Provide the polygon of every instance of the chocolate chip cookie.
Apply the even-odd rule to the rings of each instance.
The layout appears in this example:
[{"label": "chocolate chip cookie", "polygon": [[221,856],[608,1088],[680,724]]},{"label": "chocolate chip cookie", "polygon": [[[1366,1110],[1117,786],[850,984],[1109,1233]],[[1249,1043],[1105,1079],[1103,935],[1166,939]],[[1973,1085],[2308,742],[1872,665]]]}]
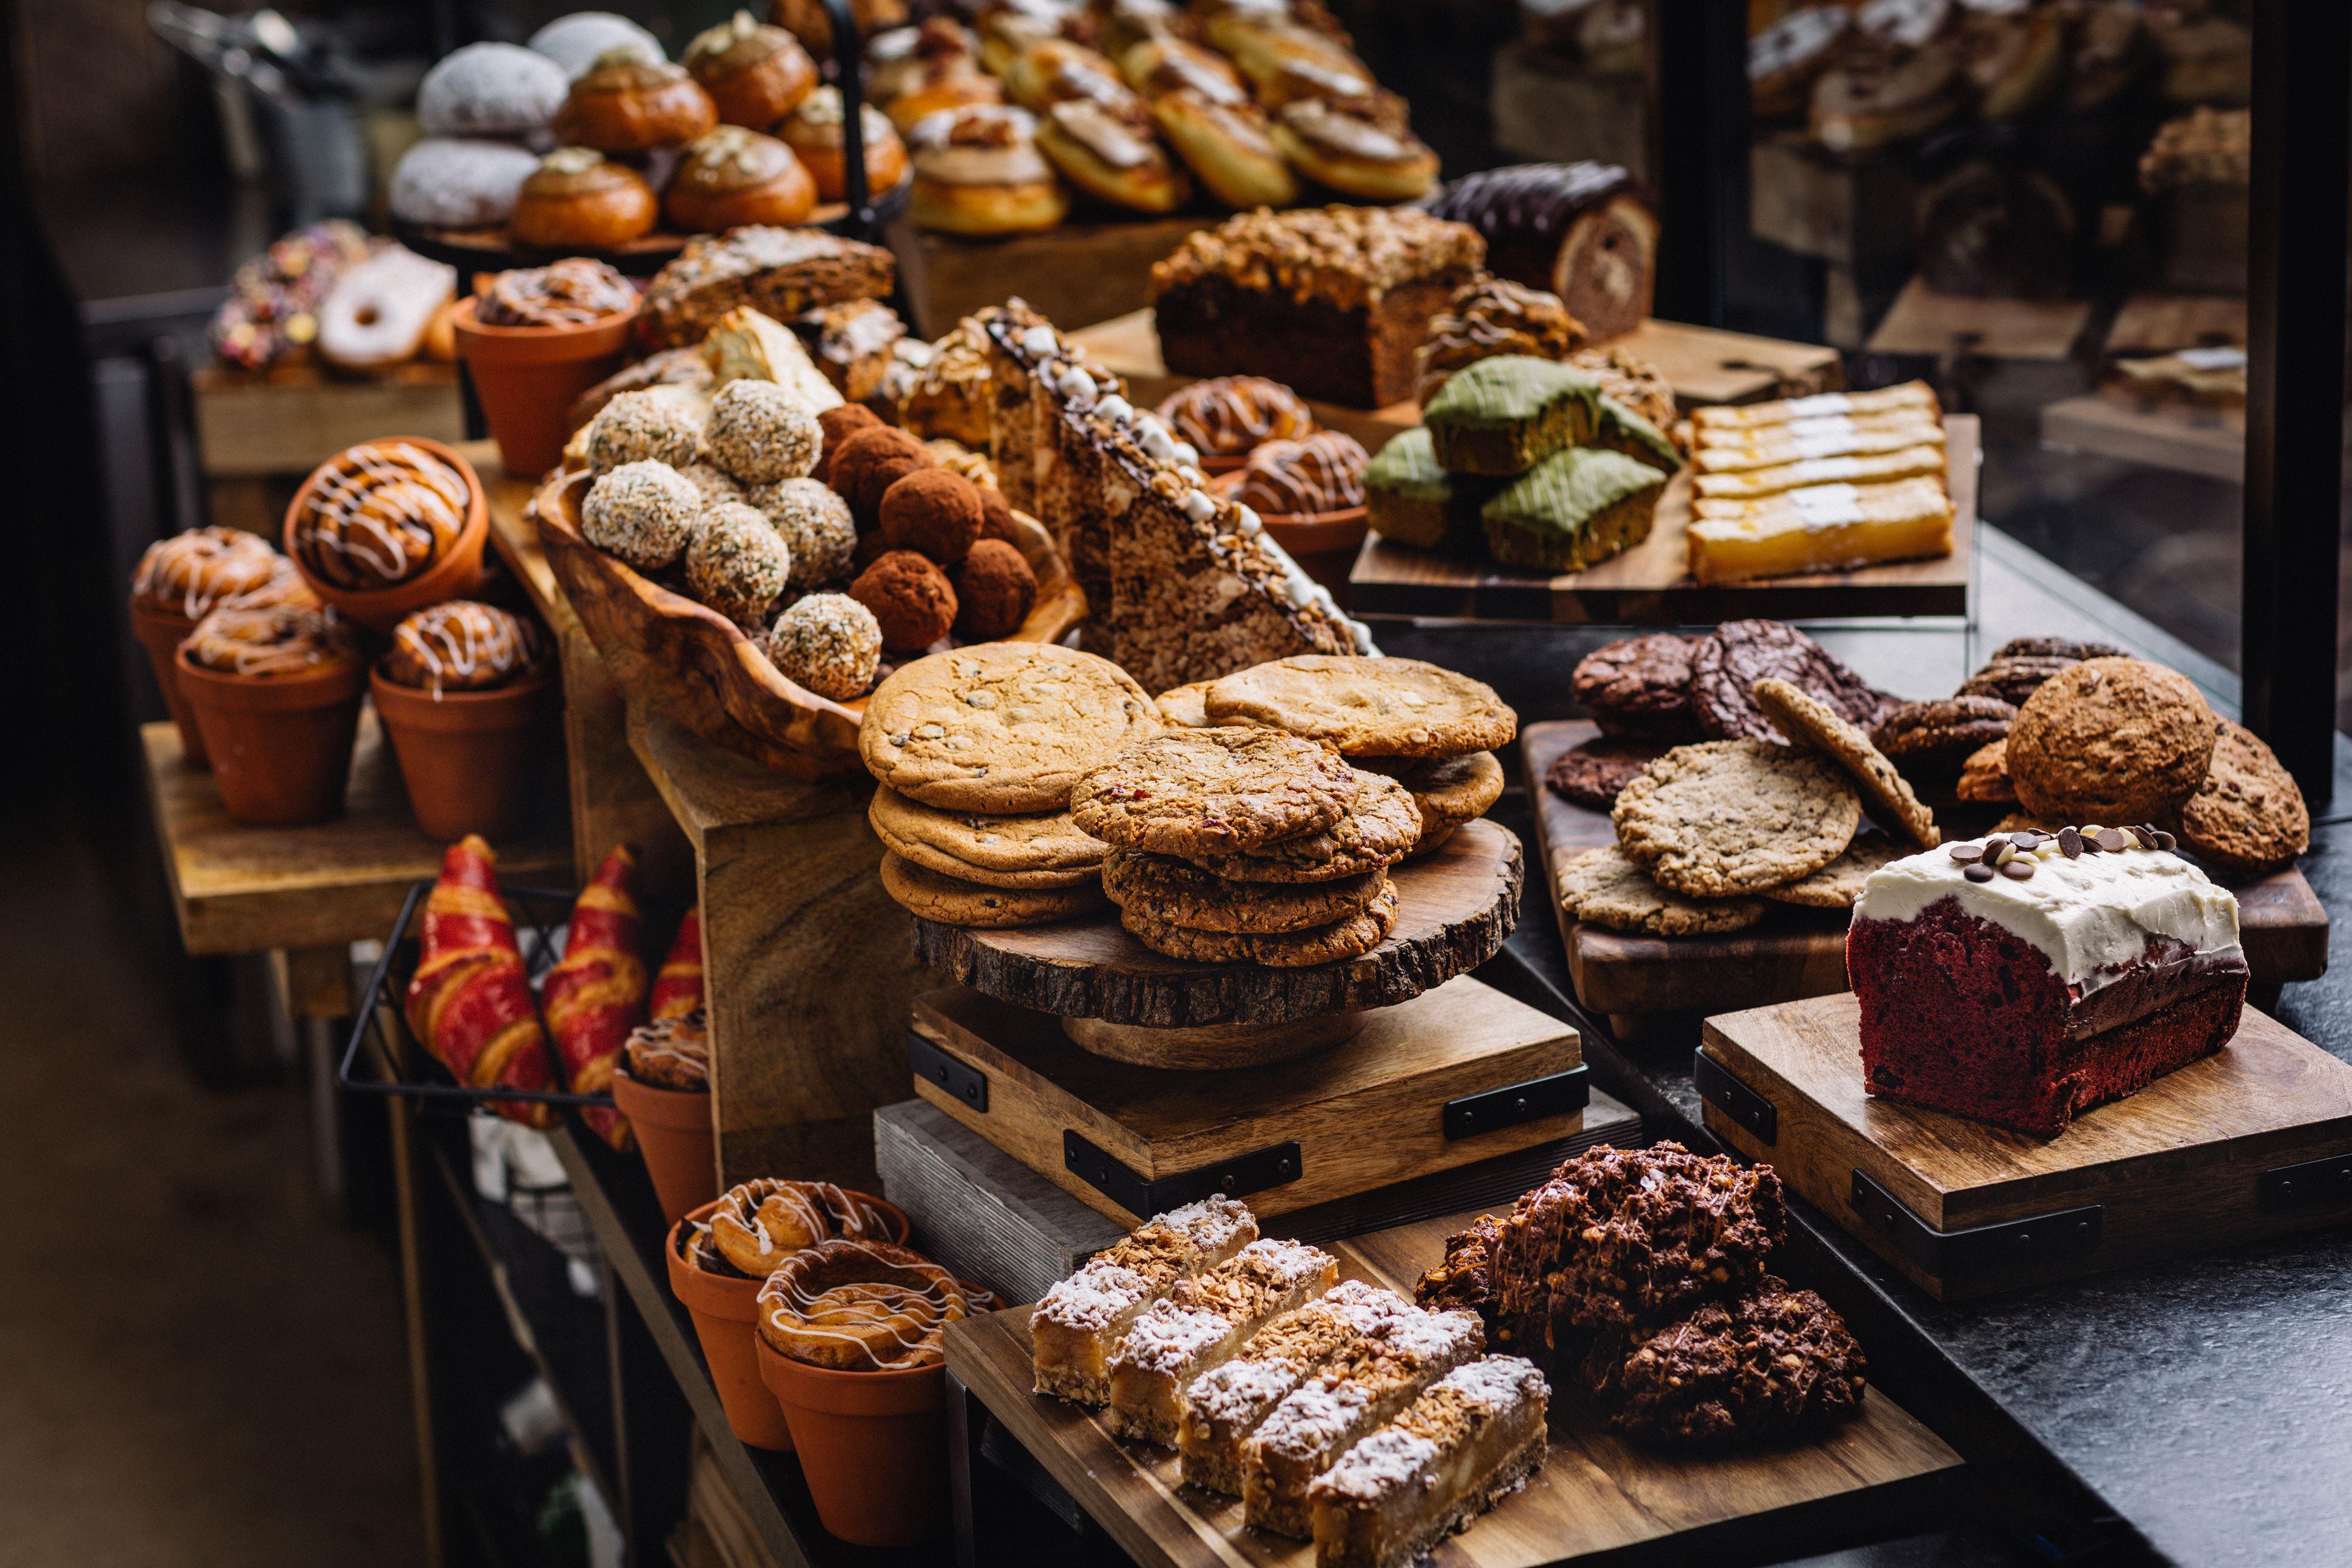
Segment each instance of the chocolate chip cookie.
[{"label": "chocolate chip cookie", "polygon": [[1253,963],[1271,967],[1306,967],[1349,960],[1370,952],[1386,939],[1395,923],[1400,904],[1393,886],[1384,884],[1370,907],[1328,926],[1285,933],[1244,933],[1199,931],[1159,921],[1131,907],[1122,910],[1121,924],[1143,944],[1168,956],[1201,963]]},{"label": "chocolate chip cookie", "polygon": [[1923,848],[1935,847],[1940,839],[1931,811],[1921,803],[1893,763],[1874,747],[1859,728],[1785,680],[1768,679],[1758,681],[1753,696],[1777,726],[1796,742],[1826,755],[1840,765],[1858,787],[1874,819]]},{"label": "chocolate chip cookie", "polygon": [[2007,766],[2021,803],[2032,814],[2075,823],[2131,824],[2168,816],[2187,803],[2203,783],[2216,745],[2215,720],[2193,683],[2172,669],[2137,659],[2102,658],[2075,664],[2043,684],[2019,712],[2008,737]]},{"label": "chocolate chip cookie", "polygon": [[1672,742],[1701,739],[1702,733],[1690,698],[1692,656],[1702,638],[1659,633],[1607,644],[1579,661],[1571,676],[1571,698],[1589,710],[1604,735]]},{"label": "chocolate chip cookie", "polygon": [[1210,681],[1199,681],[1173,688],[1160,694],[1154,700],[1165,724],[1179,728],[1210,728],[1213,722],[1205,713],[1204,700]]},{"label": "chocolate chip cookie", "polygon": [[1213,682],[1205,695],[1205,710],[1213,723],[1244,722],[1267,726],[1329,743],[1344,754],[1421,758],[1449,757],[1507,744],[1517,735],[1516,714],[1487,684],[1419,659],[1357,656],[1300,655],[1258,665]]},{"label": "chocolate chip cookie", "polygon": [[1994,805],[2014,805],[2018,797],[2006,766],[2006,739],[1988,743],[1968,756],[1961,768],[1955,793],[1964,802]]},{"label": "chocolate chip cookie", "polygon": [[2216,745],[2203,783],[2179,812],[2179,841],[2210,866],[2231,873],[2252,875],[2278,870],[2308,848],[2309,815],[2299,786],[2265,743],[2240,724],[2219,719]]},{"label": "chocolate chip cookie", "polygon": [[1872,687],[1805,633],[1778,621],[1752,619],[1724,623],[1714,634],[1701,639],[1692,657],[1691,701],[1701,729],[1717,739],[1784,739],[1752,697],[1755,682],[1767,679],[1783,679],[1864,730],[1876,723],[1894,700]]},{"label": "chocolate chip cookie", "polygon": [[1902,704],[1869,730],[1871,742],[1909,776],[1932,784],[1950,781],[1969,754],[2008,735],[2017,710],[1996,698],[1971,696]]},{"label": "chocolate chip cookie", "polygon": [[1570,917],[1613,931],[1667,936],[1686,936],[1731,933],[1754,925],[1767,910],[1763,902],[1751,897],[1696,900],[1666,890],[1616,847],[1600,847],[1580,851],[1563,863],[1558,874],[1557,894]]},{"label": "chocolate chip cookie", "polygon": [[1112,849],[1102,868],[1103,889],[1112,901],[1160,923],[1194,930],[1223,932],[1282,933],[1327,926],[1364,911],[1375,902],[1387,879],[1381,870],[1328,882],[1293,884],[1236,883],[1217,877],[1182,859],[1144,852]]},{"label": "chocolate chip cookie", "polygon": [[881,863],[881,881],[891,897],[915,916],[940,923],[982,929],[1004,929],[1039,925],[1090,914],[1103,907],[1104,900],[1098,881],[1061,888],[1004,889],[971,883],[938,873],[887,852]]},{"label": "chocolate chip cookie", "polygon": [[1158,710],[1141,688],[1117,665],[1096,656],[1047,644],[990,643],[919,658],[890,674],[869,699],[859,732],[860,757],[879,783],[917,801],[946,810],[996,814],[1038,814],[1064,810],[1078,775],[1162,728]]},{"label": "chocolate chip cookie", "polygon": [[1835,764],[1817,753],[1763,741],[1743,739],[1678,747],[1655,762],[1622,791],[1612,815],[1622,849],[1664,888],[1694,898],[1723,898],[1783,885],[1822,868],[1843,852],[1858,829],[1861,801]]},{"label": "chocolate chip cookie", "polygon": [[1603,737],[1576,745],[1555,758],[1547,772],[1546,787],[1568,801],[1597,811],[1610,811],[1622,787],[1667,748],[1656,742]]},{"label": "chocolate chip cookie", "polygon": [[1411,792],[1394,778],[1356,770],[1357,790],[1344,814],[1331,826],[1244,853],[1189,856],[1197,866],[1226,879],[1244,882],[1307,883],[1338,879],[1387,868],[1415,848],[1423,831],[1423,815]]},{"label": "chocolate chip cookie", "polygon": [[1846,851],[1820,870],[1780,887],[1764,890],[1760,897],[1774,901],[1808,908],[1852,909],[1869,874],[1912,852],[1911,847],[1883,833],[1865,832],[1857,836]]},{"label": "chocolate chip cookie", "polygon": [[1361,777],[1328,745],[1272,729],[1220,727],[1162,732],[1079,774],[1069,797],[1074,819],[1082,830],[1118,847],[1177,855],[1226,855],[1254,850],[1330,827],[1340,820],[1361,790]]},{"label": "chocolate chip cookie", "polygon": [[1106,849],[1102,842],[1079,830],[1067,812],[1024,816],[947,812],[915,802],[884,786],[877,789],[868,812],[869,823],[886,847],[912,864],[961,880],[1001,888],[1036,889],[1077,886],[1097,877]]}]

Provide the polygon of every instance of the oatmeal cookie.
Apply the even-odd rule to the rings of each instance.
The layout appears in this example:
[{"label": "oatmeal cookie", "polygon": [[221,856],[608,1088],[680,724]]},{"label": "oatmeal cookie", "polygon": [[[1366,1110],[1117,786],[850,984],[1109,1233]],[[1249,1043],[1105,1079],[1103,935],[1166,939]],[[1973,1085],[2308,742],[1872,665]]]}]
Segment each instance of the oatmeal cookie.
[{"label": "oatmeal cookie", "polygon": [[1857,726],[1785,680],[1769,679],[1757,682],[1753,696],[1775,724],[1796,742],[1824,753],[1839,764],[1860,790],[1873,819],[1899,833],[1921,848],[1934,848],[1940,840],[1931,810],[1920,803],[1907,781]]},{"label": "oatmeal cookie", "polygon": [[1359,770],[1355,773],[1358,787],[1344,815],[1329,827],[1284,840],[1250,852],[1189,857],[1197,866],[1226,879],[1244,882],[1305,883],[1334,880],[1388,867],[1413,849],[1421,837],[1423,818],[1409,790],[1393,779]]},{"label": "oatmeal cookie", "polygon": [[1376,901],[1387,879],[1380,870],[1328,882],[1293,884],[1237,883],[1218,878],[1182,859],[1144,852],[1112,849],[1106,855],[1101,872],[1104,889],[1112,901],[1160,923],[1204,931],[1283,933],[1327,926],[1363,912]]},{"label": "oatmeal cookie", "polygon": [[2251,875],[2278,870],[2308,848],[2310,816],[2299,786],[2265,743],[2241,724],[2217,719],[2217,742],[2206,775],[2197,793],[2180,808],[2179,827],[2181,843],[2210,865],[2228,872]]},{"label": "oatmeal cookie", "polygon": [[1171,731],[1143,742],[1083,773],[1073,787],[1070,806],[1080,828],[1118,847],[1192,856],[1245,852],[1329,827],[1340,820],[1360,789],[1359,776],[1334,750],[1321,742],[1265,728],[1221,727]]},{"label": "oatmeal cookie", "polygon": [[1071,786],[1085,772],[1161,728],[1157,710],[1142,689],[1118,667],[1096,656],[1045,644],[997,643],[979,645],[913,660],[884,679],[867,704],[859,735],[861,757],[878,782],[913,799],[948,810],[999,814],[1060,812],[1069,805]]},{"label": "oatmeal cookie", "polygon": [[1672,937],[1731,933],[1755,925],[1765,912],[1765,904],[1752,898],[1692,900],[1665,890],[1615,847],[1599,847],[1580,851],[1563,863],[1558,874],[1558,895],[1565,910],[1577,920],[1615,931]]},{"label": "oatmeal cookie", "polygon": [[1309,654],[1264,663],[1212,683],[1204,700],[1207,715],[1215,723],[1240,721],[1267,726],[1328,742],[1347,755],[1428,758],[1449,757],[1509,743],[1517,732],[1516,715],[1486,684],[1432,664],[1406,658]]},{"label": "oatmeal cookie", "polygon": [[1595,1407],[1617,1432],[1674,1447],[1706,1447],[1799,1436],[1860,1415],[1867,1366],[1862,1349],[1841,1318],[1817,1295],[1767,1274],[1750,1290],[1732,1300],[1707,1302],[1678,1321],[1609,1336],[1595,1344],[1583,1363],[1584,1381]]},{"label": "oatmeal cookie", "polygon": [[1860,895],[1864,884],[1870,873],[1913,852],[1910,847],[1887,835],[1874,831],[1859,834],[1845,852],[1822,869],[1787,884],[1762,891],[1761,897],[1771,901],[1809,908],[1850,910]]},{"label": "oatmeal cookie", "polygon": [[925,805],[883,786],[877,789],[867,811],[870,825],[886,847],[916,866],[962,880],[998,888],[1037,889],[1077,886],[1098,877],[1104,856],[1103,843],[1078,830],[1067,812],[1016,816],[949,812]]},{"label": "oatmeal cookie", "polygon": [[1698,643],[1692,655],[1691,703],[1701,729],[1717,739],[1783,739],[1753,699],[1755,682],[1770,677],[1787,680],[1858,726],[1869,729],[1894,703],[1805,633],[1778,621],[1750,619],[1726,623]]},{"label": "oatmeal cookie", "polygon": [[1822,868],[1843,852],[1855,834],[1861,816],[1860,799],[1833,763],[1817,754],[1759,740],[1735,740],[1678,747],[1653,763],[1622,791],[1611,816],[1624,852],[1664,888],[1695,899],[1721,898],[1778,887]]},{"label": "oatmeal cookie", "polygon": [[1546,786],[1567,801],[1598,811],[1610,811],[1621,789],[1667,749],[1663,744],[1606,737],[1580,743],[1556,757],[1547,771]]},{"label": "oatmeal cookie", "polygon": [[1869,729],[1871,742],[1910,776],[1938,783],[1949,780],[1968,756],[1986,744],[2007,736],[2016,710],[2009,704],[1992,697],[1968,696],[1900,705]]},{"label": "oatmeal cookie", "polygon": [[2215,720],[2189,679],[2160,666],[2132,658],[2096,658],[2075,664],[2043,684],[2018,714],[2008,737],[2007,765],[2021,805],[2033,814],[2080,823],[2136,823],[2169,816],[2198,793],[2216,746]]},{"label": "oatmeal cookie", "polygon": [[1571,698],[1589,710],[1603,735],[1667,742],[1694,741],[1704,737],[1690,700],[1691,658],[1701,638],[1658,633],[1608,644],[1580,659],[1571,675]]},{"label": "oatmeal cookie", "polygon": [[1482,751],[1456,757],[1426,761],[1394,776],[1412,795],[1422,815],[1422,832],[1414,848],[1415,854],[1433,848],[1464,823],[1484,816],[1501,795],[1505,782],[1502,764],[1493,753]]},{"label": "oatmeal cookie", "polygon": [[1324,927],[1281,933],[1246,933],[1198,931],[1155,920],[1131,905],[1122,910],[1121,924],[1143,944],[1168,956],[1202,963],[1251,963],[1271,967],[1306,967],[1354,959],[1378,947],[1394,927],[1399,907],[1394,886],[1384,884],[1370,904],[1360,912]]},{"label": "oatmeal cookie", "polygon": [[1997,805],[2015,804],[2018,796],[2008,773],[2006,761],[2006,738],[1990,742],[1970,753],[1962,764],[1956,789],[1958,798],[1965,802]]},{"label": "oatmeal cookie", "polygon": [[1164,723],[1174,728],[1213,728],[1213,721],[1207,715],[1204,705],[1206,691],[1212,681],[1200,681],[1176,687],[1160,693],[1155,700]]},{"label": "oatmeal cookie", "polygon": [[913,915],[940,923],[982,929],[1005,929],[1045,924],[1090,914],[1101,908],[1104,901],[1099,884],[1092,881],[1061,888],[1004,889],[977,884],[945,876],[886,852],[880,868],[884,889]]}]

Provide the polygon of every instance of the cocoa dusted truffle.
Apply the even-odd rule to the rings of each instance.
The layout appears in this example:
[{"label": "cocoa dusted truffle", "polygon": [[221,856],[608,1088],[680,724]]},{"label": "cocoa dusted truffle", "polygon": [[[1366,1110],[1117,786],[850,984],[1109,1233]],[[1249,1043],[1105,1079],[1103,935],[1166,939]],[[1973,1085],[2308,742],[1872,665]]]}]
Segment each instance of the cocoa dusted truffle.
[{"label": "cocoa dusted truffle", "polygon": [[959,609],[954,629],[960,637],[971,642],[998,641],[1018,629],[1034,604],[1038,588],[1033,571],[1016,548],[1000,540],[983,539],[973,545],[957,569],[953,579]]},{"label": "cocoa dusted truffle", "polygon": [[817,594],[799,599],[779,616],[767,641],[770,658],[790,680],[833,700],[847,701],[865,694],[877,669],[882,643],[880,630],[874,616],[856,600],[841,594]]},{"label": "cocoa dusted truffle", "polygon": [[1020,535],[1012,509],[1000,491],[992,485],[976,484],[982,510],[982,539],[996,540],[1018,546]]},{"label": "cocoa dusted truffle", "polygon": [[739,624],[758,624],[788,586],[793,564],[791,549],[763,511],[748,504],[730,502],[709,509],[686,552],[686,571],[690,588],[704,604]]},{"label": "cocoa dusted truffle", "polygon": [[946,574],[927,558],[910,550],[888,550],[875,560],[850,586],[850,596],[871,611],[880,627],[883,646],[892,652],[920,652],[947,635],[957,618],[958,598]]},{"label": "cocoa dusted truffle", "polygon": [[884,494],[879,508],[880,532],[890,548],[915,550],[940,565],[951,567],[961,561],[982,534],[983,510],[977,489],[970,480],[947,469],[935,468],[913,471],[894,482]]},{"label": "cocoa dusted truffle", "polygon": [[887,428],[887,424],[866,405],[856,403],[845,403],[820,413],[818,419],[823,439],[822,451],[811,477],[828,481],[833,459],[838,448],[853,436],[867,429]]},{"label": "cocoa dusted truffle", "polygon": [[830,468],[828,483],[847,500],[862,531],[877,527],[881,499],[891,485],[909,472],[932,466],[933,460],[920,441],[903,430],[886,426],[855,432],[840,447]]}]

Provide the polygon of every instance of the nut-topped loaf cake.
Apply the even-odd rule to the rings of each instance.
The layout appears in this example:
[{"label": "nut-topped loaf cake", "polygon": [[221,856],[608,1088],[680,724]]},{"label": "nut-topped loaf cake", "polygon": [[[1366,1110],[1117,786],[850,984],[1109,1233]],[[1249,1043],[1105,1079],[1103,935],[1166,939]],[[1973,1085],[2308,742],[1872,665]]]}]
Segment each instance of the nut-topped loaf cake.
[{"label": "nut-topped loaf cake", "polygon": [[1475,229],[1412,209],[1334,207],[1243,214],[1188,237],[1176,252],[1153,268],[1150,290],[1166,368],[1177,374],[1204,377],[1238,374],[1266,375],[1311,397],[1363,408],[1385,406],[1413,395],[1416,354],[1434,317],[1483,265],[1486,244]]},{"label": "nut-topped loaf cake", "polygon": [[2151,827],[2087,827],[2012,833],[1951,844],[1894,862],[1870,874],[1855,906],[1847,942],[1848,973],[1860,1004],[1863,1063],[1870,1092],[2051,1138],[2082,1111],[2135,1092],[2161,1076],[2221,1048],[2236,1032],[2248,980],[2235,898],[2172,852],[2172,836]]}]

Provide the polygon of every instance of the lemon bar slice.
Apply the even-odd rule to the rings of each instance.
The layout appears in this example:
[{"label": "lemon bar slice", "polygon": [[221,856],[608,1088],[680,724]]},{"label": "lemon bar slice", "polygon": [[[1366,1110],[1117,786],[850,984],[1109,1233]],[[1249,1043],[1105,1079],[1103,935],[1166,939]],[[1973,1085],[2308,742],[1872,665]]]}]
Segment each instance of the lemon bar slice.
[{"label": "lemon bar slice", "polygon": [[1759,431],[1752,444],[1698,446],[1692,456],[1695,468],[1702,475],[1766,468],[1814,459],[1876,455],[1918,447],[1943,447],[1945,437],[1941,425],[1925,416],[1884,424],[1859,425],[1843,418]]},{"label": "lemon bar slice", "polygon": [[1885,454],[1816,458],[1745,471],[1697,474],[1693,484],[1699,500],[1745,500],[1811,487],[1836,484],[1861,485],[1888,482],[1917,477],[1944,475],[1947,468],[1947,457],[1940,445],[1920,445]]},{"label": "lemon bar slice", "polygon": [[[1734,516],[1699,516],[1687,528],[1687,558],[1692,577],[1704,585],[1949,554],[1955,508],[1938,482],[1925,479],[1877,486],[1831,485],[1793,491],[1747,504],[1751,510]],[[1715,509],[1730,503],[1701,501],[1699,505]]]},{"label": "lemon bar slice", "polygon": [[1874,415],[1900,409],[1925,410],[1932,418],[1941,413],[1934,392],[1924,381],[1915,381],[1862,393],[1831,393],[1752,405],[1703,406],[1693,410],[1690,416],[1696,435],[1713,430],[1756,430],[1801,419]]},{"label": "lemon bar slice", "polygon": [[1227,1261],[1258,1238],[1257,1222],[1245,1205],[1219,1195],[1155,1216],[1122,1240],[1095,1255],[1076,1274],[1050,1289],[1039,1301],[1031,1321],[1035,1392],[1089,1405],[1105,1405],[1110,1398],[1108,1363],[1115,1348],[1139,1317],[1186,1279]]},{"label": "lemon bar slice", "polygon": [[1337,1281],[1337,1259],[1318,1248],[1294,1242],[1260,1239],[1218,1268],[1181,1283],[1136,1320],[1109,1361],[1110,1426],[1114,1434],[1173,1447],[1177,1440],[1184,1385],[1232,1357],[1260,1327],[1328,1290]]}]

